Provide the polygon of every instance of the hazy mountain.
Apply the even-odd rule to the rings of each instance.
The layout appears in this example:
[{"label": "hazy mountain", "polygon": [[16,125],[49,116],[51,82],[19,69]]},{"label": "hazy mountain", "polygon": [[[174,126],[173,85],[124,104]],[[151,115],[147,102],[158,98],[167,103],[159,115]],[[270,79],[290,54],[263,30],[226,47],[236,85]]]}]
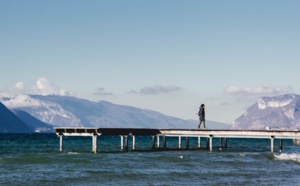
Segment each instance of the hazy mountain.
[{"label": "hazy mountain", "polygon": [[231,128],[234,129],[267,129],[265,128],[274,129],[300,129],[300,96],[293,94],[288,94],[286,95],[277,96],[271,97],[263,97],[257,100],[257,102],[250,107],[244,114],[235,120]]},{"label": "hazy mountain", "polygon": [[14,113],[7,108],[0,102],[0,133],[26,133],[31,132],[31,131],[21,119],[17,117]]},{"label": "hazy mountain", "polygon": [[[132,106],[118,105],[105,101],[95,102],[68,96],[48,95],[49,96],[33,95],[20,95],[13,98],[6,98],[2,101],[7,107],[22,110],[28,113],[38,119],[44,122],[55,126],[70,127],[96,127],[111,128],[115,127],[134,128],[196,128],[198,124],[198,120],[186,120],[165,115],[155,111],[133,107]],[[221,123],[207,121],[207,128],[229,128],[229,126]]]},{"label": "hazy mountain", "polygon": [[36,132],[53,132],[53,125],[51,125],[41,121],[22,110],[18,109],[12,109],[13,113],[22,120],[31,131]]}]

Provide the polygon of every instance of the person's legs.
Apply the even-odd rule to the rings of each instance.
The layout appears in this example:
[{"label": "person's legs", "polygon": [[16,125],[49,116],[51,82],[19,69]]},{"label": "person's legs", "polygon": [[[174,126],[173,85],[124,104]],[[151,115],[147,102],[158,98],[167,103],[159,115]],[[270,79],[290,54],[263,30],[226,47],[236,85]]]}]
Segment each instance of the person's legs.
[{"label": "person's legs", "polygon": [[198,125],[198,129],[200,129],[201,125],[201,123],[204,121],[200,120]]},{"label": "person's legs", "polygon": [[204,128],[206,128],[205,121],[203,121]]}]

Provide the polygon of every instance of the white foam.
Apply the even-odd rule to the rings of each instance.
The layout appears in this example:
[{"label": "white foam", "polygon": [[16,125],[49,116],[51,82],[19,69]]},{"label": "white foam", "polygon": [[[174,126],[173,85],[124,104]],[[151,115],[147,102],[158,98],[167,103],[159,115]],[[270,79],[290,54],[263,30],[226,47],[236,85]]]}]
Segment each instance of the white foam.
[{"label": "white foam", "polygon": [[298,153],[289,153],[291,154],[287,153],[282,153],[280,154],[274,154],[276,160],[288,160],[295,161],[300,163],[300,154]]},{"label": "white foam", "polygon": [[67,154],[72,155],[76,155],[80,153],[76,152],[68,152]]},{"label": "white foam", "polygon": [[244,157],[246,156],[246,153],[239,153],[239,156]]}]

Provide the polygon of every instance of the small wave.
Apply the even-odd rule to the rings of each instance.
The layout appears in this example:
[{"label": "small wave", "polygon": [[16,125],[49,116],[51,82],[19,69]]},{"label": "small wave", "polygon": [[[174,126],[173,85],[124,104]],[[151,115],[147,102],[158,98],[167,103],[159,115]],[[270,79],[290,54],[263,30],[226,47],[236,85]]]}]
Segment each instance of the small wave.
[{"label": "small wave", "polygon": [[243,157],[250,156],[254,156],[261,155],[261,153],[249,152],[244,152],[242,153],[238,153],[238,156]]},{"label": "small wave", "polygon": [[76,155],[80,153],[76,152],[68,152],[67,154],[72,155]]},{"label": "small wave", "polygon": [[244,157],[247,155],[244,153],[239,153],[239,156]]},{"label": "small wave", "polygon": [[288,153],[290,154],[286,153],[282,153],[280,154],[274,154],[275,159],[278,160],[287,160],[294,161],[298,163],[300,163],[300,154],[298,153]]}]

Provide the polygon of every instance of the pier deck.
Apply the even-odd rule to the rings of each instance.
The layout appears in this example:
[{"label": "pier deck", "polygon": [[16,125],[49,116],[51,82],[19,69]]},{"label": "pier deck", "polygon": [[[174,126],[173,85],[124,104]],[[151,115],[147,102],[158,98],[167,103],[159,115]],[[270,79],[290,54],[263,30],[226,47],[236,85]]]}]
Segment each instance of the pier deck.
[{"label": "pier deck", "polygon": [[[64,150],[63,149],[63,136],[91,136],[93,140],[93,146],[92,150],[95,154],[97,151],[97,136],[121,136],[121,150],[128,149],[128,136],[132,136],[132,149],[135,150],[135,136],[152,136],[152,148],[155,149],[155,137],[157,138],[156,142],[156,146],[160,148],[159,139],[161,136],[164,139],[163,148],[166,149],[166,137],[171,136],[179,138],[178,147],[181,148],[182,147],[181,140],[182,137],[186,137],[186,147],[189,148],[189,137],[198,137],[198,146],[200,149],[200,143],[201,137],[207,138],[207,147],[211,152],[213,148],[212,139],[215,138],[220,138],[220,150],[223,146],[227,147],[227,138],[251,138],[270,139],[271,145],[271,152],[274,152],[274,139],[280,139],[280,146],[279,148],[282,152],[282,139],[300,139],[300,131],[291,131],[269,130],[222,130],[200,129],[155,129],[133,128],[81,128],[57,127],[53,129],[60,138],[60,151]],[[225,144],[223,145],[223,138]]]}]

